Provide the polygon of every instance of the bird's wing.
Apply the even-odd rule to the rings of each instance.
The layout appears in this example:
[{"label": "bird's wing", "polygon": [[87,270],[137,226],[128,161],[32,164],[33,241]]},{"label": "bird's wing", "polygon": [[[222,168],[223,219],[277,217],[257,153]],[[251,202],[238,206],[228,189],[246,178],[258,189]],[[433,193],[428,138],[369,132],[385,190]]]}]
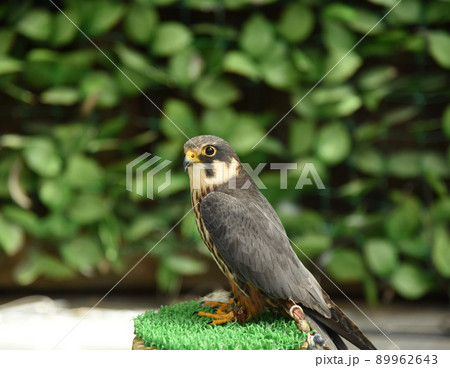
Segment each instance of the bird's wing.
[{"label": "bird's wing", "polygon": [[316,280],[300,261],[290,245],[281,223],[270,205],[263,196],[247,199],[243,197],[238,199],[230,195],[220,192],[212,192],[205,197],[201,203],[200,208],[201,216],[207,230],[220,255],[234,274],[243,282],[249,282],[273,299],[291,299],[300,304],[317,312],[327,318],[331,317],[331,313],[324,299],[322,289]]}]

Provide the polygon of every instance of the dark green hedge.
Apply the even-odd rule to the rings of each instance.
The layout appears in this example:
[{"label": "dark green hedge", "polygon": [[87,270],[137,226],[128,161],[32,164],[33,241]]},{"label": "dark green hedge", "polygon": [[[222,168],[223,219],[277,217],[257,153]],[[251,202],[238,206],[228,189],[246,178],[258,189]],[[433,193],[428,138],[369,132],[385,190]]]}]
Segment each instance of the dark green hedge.
[{"label": "dark green hedge", "polygon": [[[2,136],[0,142],[0,265],[18,253],[22,260],[13,273],[18,284],[26,286],[42,276],[59,281],[82,273],[86,278],[113,271],[120,274],[154,246],[189,209],[188,180],[181,166],[184,135],[152,104],[156,105],[188,135],[215,134],[229,140],[240,156],[254,168],[261,162],[274,162],[313,163],[326,187],[323,191],[306,185],[302,190],[294,189],[301,170],[288,171],[288,190],[281,190],[279,172],[265,168],[260,178],[269,189],[263,191],[276,208],[294,242],[339,282],[362,282],[369,301],[396,293],[413,300],[433,292],[449,294],[450,262],[450,201],[448,187],[450,173],[448,139],[450,135],[450,34],[444,29],[450,18],[449,1],[404,0],[351,51],[347,53],[397,2],[388,0],[334,2],[315,0],[294,1],[196,0],[74,1],[55,1],[71,21],[50,2],[33,1],[5,2],[0,5],[0,92]],[[178,291],[181,276],[206,272],[206,266],[196,255],[207,252],[197,235],[192,213],[149,254],[159,259],[156,271],[159,286],[166,291]],[[152,200],[125,190],[125,165],[146,151],[172,161],[172,184]],[[295,108],[254,150],[250,148],[296,104]],[[343,57],[338,66],[325,75]],[[163,183],[163,173],[156,179]]]}]

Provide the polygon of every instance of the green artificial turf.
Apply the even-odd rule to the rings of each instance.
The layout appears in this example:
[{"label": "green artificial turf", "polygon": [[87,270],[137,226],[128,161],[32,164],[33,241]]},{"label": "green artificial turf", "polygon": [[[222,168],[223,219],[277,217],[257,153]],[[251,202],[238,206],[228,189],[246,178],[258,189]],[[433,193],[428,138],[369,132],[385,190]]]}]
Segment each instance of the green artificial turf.
[{"label": "green artificial turf", "polygon": [[299,332],[292,320],[288,320],[282,317],[276,317],[268,312],[264,313],[257,322],[249,322],[245,324],[229,323],[222,325],[208,325],[209,318],[201,317],[193,312],[198,311],[213,312],[213,308],[202,306],[197,301],[179,303],[173,306],[164,306],[158,311],[148,311],[134,319],[135,334],[143,340],[146,347],[151,346],[158,349],[179,350],[196,349],[216,350],[253,349],[278,350],[299,349],[306,340],[308,334]]}]

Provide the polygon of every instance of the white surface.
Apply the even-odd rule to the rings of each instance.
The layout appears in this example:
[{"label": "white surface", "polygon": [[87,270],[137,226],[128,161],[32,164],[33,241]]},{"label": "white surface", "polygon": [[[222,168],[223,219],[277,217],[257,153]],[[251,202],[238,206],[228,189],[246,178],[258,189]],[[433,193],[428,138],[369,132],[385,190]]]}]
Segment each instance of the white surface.
[{"label": "white surface", "polygon": [[88,307],[70,308],[65,300],[53,300],[44,296],[31,296],[0,306],[0,349],[124,349],[129,350],[134,337],[133,318],[145,311],[145,309],[107,309],[100,306],[92,310]]}]

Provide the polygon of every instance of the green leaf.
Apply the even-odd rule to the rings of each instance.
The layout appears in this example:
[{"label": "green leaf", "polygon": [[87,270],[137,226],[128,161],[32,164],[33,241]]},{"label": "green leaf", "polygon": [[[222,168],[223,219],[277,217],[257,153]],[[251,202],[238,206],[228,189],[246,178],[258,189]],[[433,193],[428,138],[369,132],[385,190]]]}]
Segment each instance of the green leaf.
[{"label": "green leaf", "polygon": [[380,239],[374,238],[366,241],[363,248],[364,252],[364,256],[369,267],[375,274],[381,277],[386,277],[393,273],[398,266],[399,261],[398,260],[397,250],[393,244],[386,240],[381,238]]},{"label": "green leaf", "polygon": [[332,3],[327,5],[324,11],[324,15],[328,18],[332,19],[339,20],[351,29],[364,34],[371,32],[371,34],[378,34],[384,32],[384,24],[382,23],[378,24],[374,29],[373,26],[379,22],[380,18],[377,14],[371,11],[340,3]]},{"label": "green leaf", "polygon": [[430,251],[431,245],[430,247],[429,241],[426,237],[422,236],[412,238],[404,239],[398,241],[398,246],[401,252],[402,253],[413,258],[420,259],[425,259],[429,257]]},{"label": "green leaf", "polygon": [[398,293],[403,297],[407,299],[418,299],[425,295],[431,289],[432,285],[430,277],[424,269],[416,264],[408,263],[402,263],[396,270],[391,279],[391,284]]},{"label": "green leaf", "polygon": [[428,36],[429,40],[430,53],[431,55],[439,65],[445,68],[450,68],[450,53],[447,51],[450,50],[450,33],[443,31],[440,30],[436,31],[430,31]]},{"label": "green leaf", "polygon": [[386,85],[399,74],[394,66],[381,65],[368,69],[364,69],[358,77],[358,84],[361,89],[366,90],[375,90]]},{"label": "green leaf", "polygon": [[41,253],[34,252],[27,257],[14,271],[13,276],[20,285],[28,285],[34,282],[38,277],[43,276],[53,280],[60,281],[66,280],[73,277],[74,273],[70,268],[54,257]]},{"label": "green leaf", "polygon": [[65,265],[59,260],[54,257],[48,255],[40,254],[37,260],[38,266],[40,273],[50,279],[59,281],[66,280],[73,277],[74,275],[73,271],[69,267]]},{"label": "green leaf", "polygon": [[[79,31],[77,29],[71,22],[72,20],[75,24],[79,24],[79,19],[78,12],[69,10],[65,10],[65,15],[59,12],[54,16],[53,21],[53,26],[52,31],[50,35],[49,40],[54,47],[60,47],[69,44],[75,38]],[[71,21],[66,18],[69,17]]]},{"label": "green leaf", "polygon": [[159,21],[159,16],[157,11],[150,7],[143,4],[133,3],[129,9],[124,21],[124,28],[126,33],[130,39],[137,43],[142,44],[146,44],[149,42],[152,35]]},{"label": "green leaf", "polygon": [[310,232],[319,233],[323,232],[324,220],[320,214],[315,211],[306,209],[300,213],[298,219],[293,226],[295,225],[296,230],[303,232]]},{"label": "green leaf", "polygon": [[402,178],[406,179],[416,177],[421,173],[420,156],[418,152],[414,151],[403,151],[392,154],[388,159],[388,170],[390,174],[396,177]]},{"label": "green leaf", "polygon": [[55,87],[48,90],[42,93],[40,99],[43,104],[70,106],[78,102],[81,97],[78,89],[76,88],[64,86],[58,86],[60,87]]},{"label": "green leaf", "polygon": [[192,48],[188,48],[179,52],[172,56],[169,62],[169,73],[172,80],[176,83],[182,87],[188,86],[199,78],[201,74],[204,69],[204,60],[197,50]]},{"label": "green leaf", "polygon": [[310,121],[305,121],[296,119],[292,122],[290,126],[289,133],[289,149],[291,154],[295,156],[299,156],[309,151],[312,146],[315,139],[315,126],[314,122]]},{"label": "green leaf", "polygon": [[273,57],[265,60],[261,65],[263,77],[266,83],[270,86],[279,89],[285,89],[297,85],[299,76],[297,71],[292,62],[285,58],[281,57],[279,58]]},{"label": "green leaf", "polygon": [[406,106],[394,109],[388,110],[386,114],[385,113],[382,121],[383,125],[390,126],[411,121],[418,115],[420,111],[417,106],[413,105],[409,106]]},{"label": "green leaf", "polygon": [[295,49],[291,51],[291,53],[295,67],[300,71],[306,73],[308,73],[312,71],[317,67],[314,63],[310,56],[303,52],[299,49]]},{"label": "green leaf", "polygon": [[10,205],[6,205],[2,207],[2,213],[6,220],[13,223],[18,225],[25,230],[35,236],[39,236],[42,231],[39,219],[35,213],[16,206]]},{"label": "green leaf", "polygon": [[107,139],[108,138],[114,138],[120,135],[122,131],[123,131],[127,124],[127,117],[124,113],[102,122],[98,129],[97,137],[101,139],[103,138]]},{"label": "green leaf", "polygon": [[[385,27],[384,23],[379,23],[380,18],[378,14],[374,13],[373,11],[369,11],[364,9],[357,9],[356,15],[349,25],[352,29],[364,35],[370,32],[373,35],[380,34],[385,31]],[[376,25],[375,29],[373,27]]]},{"label": "green leaf", "polygon": [[308,233],[298,237],[294,239],[294,243],[298,246],[293,246],[294,250],[301,259],[310,258],[315,258],[322,254],[325,251],[331,248],[332,240],[329,236],[321,234],[312,233]]},{"label": "green leaf", "polygon": [[[119,99],[119,93],[117,85],[112,77],[108,73],[99,71],[95,71],[88,74],[82,79],[80,84],[80,88],[85,98],[98,98],[98,105],[101,107],[113,107],[118,103]],[[136,88],[133,86],[134,90]]]},{"label": "green leaf", "polygon": [[252,59],[245,54],[239,51],[234,51],[229,52],[225,55],[223,63],[224,71],[241,75],[248,78],[252,80],[256,80],[260,77],[260,72],[257,65],[253,61]]},{"label": "green leaf", "polygon": [[290,3],[283,11],[279,22],[278,29],[281,35],[291,42],[300,42],[306,39],[311,33],[314,27],[314,14],[310,8],[300,3]]},{"label": "green leaf", "polygon": [[218,108],[226,106],[238,100],[240,96],[240,91],[230,82],[224,79],[220,79],[211,77],[207,77],[201,79],[194,87],[193,93],[195,98],[206,107],[211,108]]},{"label": "green leaf", "polygon": [[99,190],[103,184],[103,170],[95,160],[84,156],[80,154],[76,154],[71,156],[68,160],[67,167],[64,177],[66,184],[74,188],[87,188]]},{"label": "green leaf", "polygon": [[190,106],[184,101],[172,98],[166,101],[163,108],[164,113],[172,120],[170,122],[164,115],[160,121],[160,129],[163,134],[170,139],[178,141],[183,141],[186,139],[183,133],[190,137],[197,136],[196,121],[196,117]]},{"label": "green leaf", "polygon": [[[126,227],[124,235],[127,241],[131,242],[135,242],[153,233],[165,228],[165,221],[162,219],[152,214],[143,214],[133,219],[133,222]],[[195,222],[194,224],[194,230],[195,228]]]},{"label": "green leaf", "polygon": [[104,220],[100,223],[99,228],[99,236],[104,249],[104,252],[107,260],[111,262],[113,266],[115,265],[121,268],[121,262],[119,251],[121,239],[121,232],[119,223],[117,219],[114,215],[107,215]]},{"label": "green leaf", "polygon": [[177,274],[182,275],[192,275],[204,273],[208,269],[205,263],[190,257],[178,255],[171,255],[164,258],[163,262],[165,266],[171,271]]},{"label": "green leaf", "polygon": [[352,6],[341,3],[331,3],[326,5],[322,11],[323,16],[328,20],[326,21],[335,20],[339,20],[347,23],[353,20],[356,16],[356,8],[352,7]]},{"label": "green leaf", "polygon": [[27,164],[31,169],[40,175],[48,177],[56,176],[60,173],[62,166],[62,160],[58,153],[53,141],[47,138],[41,137],[30,138],[24,150],[24,157]]},{"label": "green leaf", "polygon": [[342,197],[349,196],[355,196],[359,197],[362,196],[373,189],[373,188],[377,186],[378,182],[371,179],[356,179],[350,181],[343,185],[339,189],[339,195],[344,196]]},{"label": "green leaf", "polygon": [[86,149],[88,142],[92,139],[93,131],[92,127],[88,127],[81,123],[69,123],[67,124],[62,124],[55,126],[53,130],[53,134],[57,140],[57,144],[60,149],[63,153],[64,157],[70,156],[70,155]]},{"label": "green leaf", "polygon": [[430,174],[437,177],[448,177],[450,174],[450,167],[447,161],[444,156],[436,152],[431,151],[427,152],[424,152],[422,156],[421,162],[422,170],[425,174]]},{"label": "green leaf", "polygon": [[[116,80],[117,85],[114,87],[124,96],[131,96],[135,97],[140,95],[139,89],[143,91],[148,89],[152,85],[152,80],[148,76],[143,73],[139,72],[132,68],[125,66],[121,67],[122,72],[117,70],[114,76]],[[95,101],[96,96],[94,95],[90,97]],[[162,72],[158,74],[162,75]]]},{"label": "green leaf", "polygon": [[264,131],[255,116],[251,114],[244,114],[239,115],[237,119],[234,123],[234,127],[232,131],[228,133],[228,141],[234,149],[239,155],[246,154],[251,152],[252,148],[264,134]]},{"label": "green leaf", "polygon": [[362,259],[360,254],[354,250],[341,248],[334,251],[331,255],[330,259],[326,265],[326,269],[332,277],[338,281],[343,282],[351,282],[362,281],[365,277],[366,273]]},{"label": "green leaf", "polygon": [[330,20],[324,24],[324,30],[322,33],[323,41],[324,43],[331,53],[336,53],[342,55],[341,57],[349,51],[355,45],[356,41],[354,34],[342,25],[340,23]]},{"label": "green leaf", "polygon": [[[150,64],[147,57],[140,53],[121,44],[118,44],[115,49],[121,61],[124,65],[140,75],[145,76],[148,80],[147,85],[151,82],[159,82],[167,85],[169,79],[166,73],[156,68]],[[129,76],[132,81],[139,85],[135,80],[134,76]],[[120,75],[124,76],[120,72],[119,76]],[[127,82],[132,85],[130,81]]]},{"label": "green leaf", "polygon": [[0,245],[8,256],[13,256],[22,248],[24,240],[24,232],[18,225],[12,224],[7,221],[0,215]]},{"label": "green leaf", "polygon": [[325,68],[327,71],[333,69],[327,77],[328,82],[340,83],[345,81],[355,74],[358,69],[360,68],[363,63],[362,58],[354,51],[349,54],[343,59],[342,59],[346,53],[334,52],[330,53],[327,59],[325,64]]},{"label": "green leaf", "polygon": [[155,55],[160,56],[170,56],[175,54],[183,50],[191,43],[192,37],[191,31],[187,27],[180,23],[172,22],[167,22],[160,25],[157,29],[155,33],[152,45],[152,50]]},{"label": "green leaf", "polygon": [[87,224],[94,223],[98,221],[104,217],[108,210],[105,201],[100,197],[96,195],[90,194],[80,194],[76,199],[73,205],[69,211],[69,215],[72,220],[79,224]]},{"label": "green leaf", "polygon": [[42,230],[43,236],[47,239],[54,239],[59,242],[63,239],[67,239],[74,238],[79,230],[79,226],[72,221],[67,218],[65,212],[58,213],[54,212],[44,218],[40,223],[40,226],[44,229]]},{"label": "green leaf", "polygon": [[40,275],[40,270],[39,265],[36,261],[37,256],[28,256],[25,260],[21,261],[18,266],[14,269],[13,273],[13,277],[18,284],[24,286],[32,284]]},{"label": "green leaf", "polygon": [[0,55],[0,75],[3,75],[16,73],[22,71],[23,67],[23,62],[20,60],[4,55]]},{"label": "green leaf", "polygon": [[63,181],[59,178],[51,179],[44,179],[39,189],[39,196],[42,202],[49,208],[55,211],[60,211],[68,207],[72,202],[73,198],[73,194],[68,185]]},{"label": "green leaf", "polygon": [[301,115],[311,119],[325,118],[334,119],[337,117],[351,115],[362,106],[362,100],[350,86],[344,85],[333,86],[328,86],[318,87],[306,96],[307,91],[300,92],[300,91],[292,95],[292,104],[295,105],[295,111]]},{"label": "green leaf", "polygon": [[436,199],[432,204],[430,209],[430,213],[432,217],[433,222],[434,222],[438,221],[443,223],[450,222],[450,197],[446,196],[439,199]]},{"label": "green leaf", "polygon": [[370,148],[364,148],[356,151],[352,156],[352,161],[356,168],[364,173],[376,176],[384,174],[386,172],[387,166],[384,158],[380,151]]},{"label": "green leaf", "polygon": [[103,256],[100,248],[97,242],[93,238],[86,236],[82,236],[76,238],[69,242],[61,246],[60,251],[64,262],[71,267],[82,272],[88,272],[98,265]]},{"label": "green leaf", "polygon": [[33,49],[27,54],[26,63],[24,70],[25,77],[28,83],[40,89],[44,89],[57,86],[66,85],[74,85],[78,83],[82,77],[84,77],[95,55],[93,50],[66,51],[65,53],[59,53],[46,49]]},{"label": "green leaf", "polygon": [[450,20],[449,5],[447,1],[437,1],[435,2],[427,2],[426,7],[425,14],[426,24],[447,24]]},{"label": "green leaf", "polygon": [[351,146],[351,140],[347,129],[341,122],[332,122],[321,128],[319,132],[316,144],[316,152],[318,157],[326,163],[330,165],[334,165],[344,160],[349,154]]},{"label": "green leaf", "polygon": [[434,235],[434,239],[432,253],[432,259],[435,266],[438,271],[442,276],[446,278],[450,278],[450,237],[448,231],[442,226],[435,228]]},{"label": "green leaf", "polygon": [[107,0],[98,0],[94,2],[85,2],[80,5],[85,17],[85,20],[80,28],[90,36],[98,36],[105,33],[109,30],[116,24],[119,22],[125,10],[124,4],[116,2],[112,2]]},{"label": "green leaf", "polygon": [[424,8],[420,0],[410,0],[406,3],[400,3],[398,7],[391,14],[390,12],[389,21],[393,24],[399,25],[408,24],[413,25],[418,24],[422,21],[423,17]]},{"label": "green leaf", "polygon": [[234,125],[238,118],[238,115],[234,109],[227,107],[216,109],[205,109],[203,113],[202,120],[202,130],[206,134],[210,134],[219,136],[224,139],[228,140],[230,134],[233,130]]},{"label": "green leaf", "polygon": [[239,42],[241,48],[253,57],[263,59],[269,51],[275,40],[274,30],[272,25],[265,17],[260,14],[256,14],[247,20],[240,35]]},{"label": "green leaf", "polygon": [[50,36],[52,31],[52,18],[51,14],[47,10],[39,9],[31,9],[30,11],[26,12],[24,17],[21,19],[17,25],[18,32],[31,39],[37,41],[43,41],[47,40]]},{"label": "green leaf", "polygon": [[420,205],[416,199],[412,198],[405,198],[387,217],[385,223],[385,229],[390,239],[397,240],[406,239],[412,237],[415,231],[418,227],[420,223]]}]

